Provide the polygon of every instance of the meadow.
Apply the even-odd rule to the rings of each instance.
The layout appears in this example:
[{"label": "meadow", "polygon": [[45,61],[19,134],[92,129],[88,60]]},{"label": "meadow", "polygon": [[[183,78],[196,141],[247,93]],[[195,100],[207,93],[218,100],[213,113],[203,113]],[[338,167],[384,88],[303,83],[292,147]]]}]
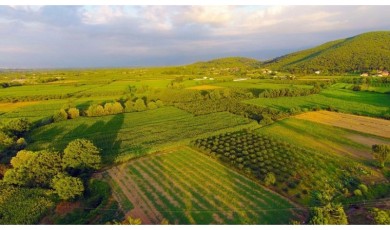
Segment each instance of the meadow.
[{"label": "meadow", "polygon": [[250,124],[251,120],[225,112],[211,114],[200,116],[194,116],[188,113],[173,107],[164,107],[149,111],[128,113],[98,117],[80,117],[74,120],[68,120],[44,126],[33,131],[30,136],[32,144],[27,148],[33,150],[45,148],[53,148],[57,150],[63,150],[69,141],[79,138],[86,138],[92,140],[97,146],[103,150],[103,158],[106,163],[120,162],[152,152],[156,151],[165,146],[169,146],[179,142],[186,143],[190,139],[200,135],[230,128],[238,126]]},{"label": "meadow", "polygon": [[318,94],[296,97],[263,98],[251,99],[244,102],[247,103],[260,106],[264,106],[283,111],[287,111],[293,108],[297,108],[310,110],[317,107],[325,109],[330,108],[335,109],[341,112],[370,116],[379,117],[389,113],[390,103],[390,94],[385,94],[369,92],[358,92],[342,89],[326,89]]},{"label": "meadow", "polygon": [[171,224],[288,224],[290,220],[298,220],[303,213],[301,209],[287,200],[274,193],[269,191],[252,181],[198,152],[186,147],[181,147],[164,153],[136,160],[113,168],[107,171],[105,178],[112,181],[120,187],[122,192],[121,203],[126,203],[126,199],[136,207],[130,207],[125,211],[134,218],[141,218],[143,224],[159,224],[164,218]]}]

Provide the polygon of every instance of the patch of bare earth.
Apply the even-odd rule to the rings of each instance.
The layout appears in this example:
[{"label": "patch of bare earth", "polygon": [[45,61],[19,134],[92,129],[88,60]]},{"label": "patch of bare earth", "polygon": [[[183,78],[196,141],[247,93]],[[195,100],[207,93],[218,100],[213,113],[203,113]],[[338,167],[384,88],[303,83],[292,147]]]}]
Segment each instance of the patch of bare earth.
[{"label": "patch of bare earth", "polygon": [[386,120],[368,117],[341,113],[326,111],[317,111],[313,112],[309,112],[297,115],[296,118],[334,126],[366,133],[376,135],[381,137],[390,138],[390,121]]},{"label": "patch of bare earth", "polygon": [[79,202],[68,202],[62,201],[56,206],[55,213],[60,216],[65,216],[67,214],[72,212],[76,209],[81,207],[81,203]]}]

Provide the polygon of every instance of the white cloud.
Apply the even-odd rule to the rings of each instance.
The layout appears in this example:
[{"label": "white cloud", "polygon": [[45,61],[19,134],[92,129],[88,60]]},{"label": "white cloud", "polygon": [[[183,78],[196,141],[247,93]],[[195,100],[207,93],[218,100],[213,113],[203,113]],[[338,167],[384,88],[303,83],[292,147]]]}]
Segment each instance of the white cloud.
[{"label": "white cloud", "polygon": [[99,7],[94,7],[89,9],[84,12],[83,17],[83,22],[87,24],[107,24],[117,19],[122,18],[126,16],[123,10],[124,9],[120,7],[104,6],[97,6]]}]

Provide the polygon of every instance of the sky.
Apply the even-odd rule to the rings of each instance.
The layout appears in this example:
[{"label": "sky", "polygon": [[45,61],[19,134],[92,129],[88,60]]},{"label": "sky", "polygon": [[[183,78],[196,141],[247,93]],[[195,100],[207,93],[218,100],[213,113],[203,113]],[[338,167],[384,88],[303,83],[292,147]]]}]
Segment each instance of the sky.
[{"label": "sky", "polygon": [[4,6],[0,7],[0,68],[57,68],[116,67],[179,65],[229,56],[242,56],[265,60],[273,58],[295,51],[315,46],[332,40],[354,36],[364,32],[390,29],[390,5],[380,6],[302,6],[296,5],[258,6],[211,6],[203,5],[193,6],[189,5],[177,6],[105,6],[101,5],[89,6],[22,6]]}]

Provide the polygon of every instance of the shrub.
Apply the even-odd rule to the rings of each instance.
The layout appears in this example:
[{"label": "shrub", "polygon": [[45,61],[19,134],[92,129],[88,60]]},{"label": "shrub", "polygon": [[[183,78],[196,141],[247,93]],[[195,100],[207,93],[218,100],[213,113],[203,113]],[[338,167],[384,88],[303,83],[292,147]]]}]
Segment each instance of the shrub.
[{"label": "shrub", "polygon": [[68,176],[64,174],[59,174],[53,178],[52,182],[52,186],[55,190],[56,192],[62,200],[70,200],[82,194],[84,190],[84,187],[82,182],[80,178],[79,178]]},{"label": "shrub", "polygon": [[65,149],[62,161],[63,168],[74,169],[82,171],[93,169],[97,169],[100,168],[101,159],[99,150],[91,141],[84,139],[77,139],[70,142]]},{"label": "shrub", "polygon": [[134,105],[134,110],[139,112],[141,111],[145,111],[147,109],[145,104],[144,100],[140,99],[137,99]]},{"label": "shrub", "polygon": [[269,172],[271,173],[267,173],[267,175],[265,177],[264,182],[266,186],[272,185],[276,183],[276,178],[274,174],[275,173]]},{"label": "shrub", "polygon": [[147,108],[148,106],[148,109],[152,110],[158,108],[155,102],[149,102]]},{"label": "shrub", "polygon": [[123,113],[124,110],[122,105],[120,104],[122,103],[116,102],[115,103],[114,102],[112,106],[111,110],[112,108],[112,113],[110,114],[116,114]]},{"label": "shrub", "polygon": [[357,187],[362,191],[363,194],[367,194],[368,192],[368,188],[365,184],[361,184]]},{"label": "shrub", "polygon": [[55,122],[59,122],[65,120],[67,120],[68,116],[68,115],[64,109],[62,109],[54,113],[53,117],[53,121]]},{"label": "shrub", "polygon": [[80,111],[76,108],[70,108],[68,111],[68,118],[70,119],[74,119],[80,116]]},{"label": "shrub", "polygon": [[361,190],[359,189],[355,189],[357,190],[353,190],[355,191],[353,192],[355,196],[362,196],[363,195]]},{"label": "shrub", "polygon": [[156,106],[159,108],[164,106],[163,102],[161,100],[157,100],[156,102]]},{"label": "shrub", "polygon": [[125,112],[133,112],[135,111],[134,107],[134,103],[130,100],[129,100],[125,102]]}]

